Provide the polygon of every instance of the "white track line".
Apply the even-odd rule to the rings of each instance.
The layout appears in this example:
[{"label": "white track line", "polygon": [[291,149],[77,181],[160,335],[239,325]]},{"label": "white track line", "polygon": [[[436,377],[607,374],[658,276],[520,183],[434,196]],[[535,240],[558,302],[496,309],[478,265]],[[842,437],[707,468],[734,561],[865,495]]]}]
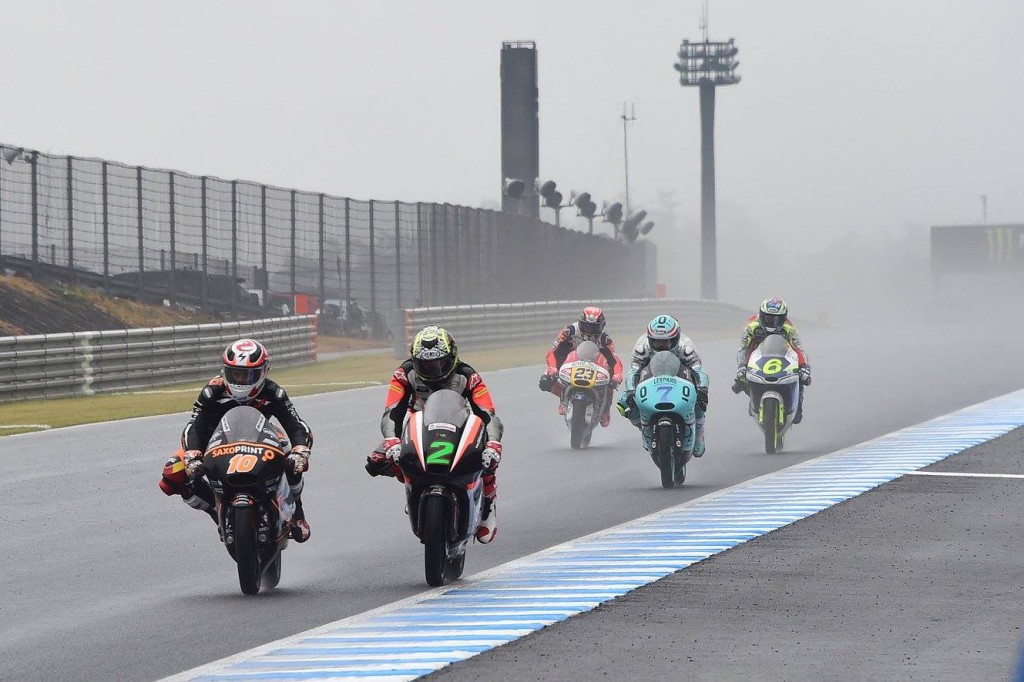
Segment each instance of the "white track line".
[{"label": "white track line", "polygon": [[993,478],[1004,479],[1024,479],[1024,475],[1011,474],[978,473],[956,472],[940,472],[918,471],[908,472],[907,475],[927,476],[948,477]]}]

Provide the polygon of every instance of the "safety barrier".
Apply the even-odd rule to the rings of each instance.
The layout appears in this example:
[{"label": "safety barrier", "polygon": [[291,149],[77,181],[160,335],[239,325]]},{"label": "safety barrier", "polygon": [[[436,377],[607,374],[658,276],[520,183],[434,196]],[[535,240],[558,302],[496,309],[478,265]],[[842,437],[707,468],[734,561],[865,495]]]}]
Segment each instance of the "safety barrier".
[{"label": "safety barrier", "polygon": [[316,361],[316,316],[295,316],[213,324],[4,337],[0,337],[0,401],[58,397],[132,390],[213,376],[220,365],[220,356],[227,344],[238,338],[253,337],[272,348],[272,363],[277,367]]},{"label": "safety barrier", "polygon": [[[675,299],[628,299],[620,300],[561,301],[415,308],[405,310],[405,345],[396,347],[398,355],[405,354],[416,332],[427,324],[440,324],[452,333],[460,348],[513,346],[526,343],[551,342],[558,330],[576,319],[583,307],[596,304],[602,308],[611,327],[617,330],[634,329],[639,337],[653,316],[663,313],[675,316],[689,335],[726,329],[740,329],[749,312],[736,306],[710,301]],[[633,337],[627,340],[627,348],[634,341]]]}]

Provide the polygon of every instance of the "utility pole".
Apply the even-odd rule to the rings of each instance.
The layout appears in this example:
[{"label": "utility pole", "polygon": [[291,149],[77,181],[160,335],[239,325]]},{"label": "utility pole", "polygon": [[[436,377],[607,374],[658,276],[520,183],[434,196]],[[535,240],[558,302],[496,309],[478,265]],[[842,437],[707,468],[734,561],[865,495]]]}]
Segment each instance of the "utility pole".
[{"label": "utility pole", "polygon": [[634,105],[630,105],[630,109],[627,116],[627,105],[624,101],[623,112],[620,118],[623,120],[624,144],[624,159],[625,181],[625,203],[626,215],[629,215],[630,211],[629,184],[628,161],[628,128],[627,124],[636,120]]}]

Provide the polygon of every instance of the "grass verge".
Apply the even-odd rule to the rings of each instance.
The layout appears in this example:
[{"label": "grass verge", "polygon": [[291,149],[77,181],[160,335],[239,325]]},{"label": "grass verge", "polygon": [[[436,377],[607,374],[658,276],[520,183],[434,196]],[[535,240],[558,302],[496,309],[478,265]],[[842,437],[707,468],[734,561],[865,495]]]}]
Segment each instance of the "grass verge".
[{"label": "grass verge", "polygon": [[[45,426],[52,428],[145,416],[187,412],[205,381],[193,382],[142,389],[135,392],[64,398],[40,399],[0,404],[0,436],[36,431]],[[389,353],[352,356],[293,368],[272,369],[270,376],[294,397],[386,383],[399,362]],[[462,352],[462,358],[481,372],[498,369],[542,363],[549,346],[539,345],[533,347]],[[211,377],[218,369],[211,366]]]}]

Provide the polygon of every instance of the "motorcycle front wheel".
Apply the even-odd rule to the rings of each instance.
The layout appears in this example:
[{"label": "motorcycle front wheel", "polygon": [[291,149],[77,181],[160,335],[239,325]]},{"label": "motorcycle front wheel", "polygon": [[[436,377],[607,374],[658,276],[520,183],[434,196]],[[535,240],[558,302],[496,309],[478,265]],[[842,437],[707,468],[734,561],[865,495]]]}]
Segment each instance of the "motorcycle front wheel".
[{"label": "motorcycle front wheel", "polygon": [[671,423],[664,422],[657,425],[655,436],[655,450],[657,455],[662,484],[663,488],[676,488],[676,459],[674,455],[672,446],[674,435]]},{"label": "motorcycle front wheel", "polygon": [[587,427],[586,420],[586,406],[581,403],[575,403],[572,408],[570,439],[570,444],[572,449],[582,449],[585,445]]},{"label": "motorcycle front wheel", "polygon": [[423,531],[424,559],[425,579],[430,586],[437,587],[444,584],[448,545],[445,501],[441,496],[431,495],[424,500],[422,513],[423,517],[422,527]]},{"label": "motorcycle front wheel", "polygon": [[782,445],[780,411],[780,403],[777,398],[767,397],[763,403],[763,420],[761,425],[764,435],[764,440],[765,450],[767,454],[774,454],[778,452]]},{"label": "motorcycle front wheel", "polygon": [[243,594],[254,595],[259,593],[261,585],[261,573],[257,538],[256,515],[253,507],[232,507],[231,511],[234,516],[234,557],[236,562],[240,587]]}]

